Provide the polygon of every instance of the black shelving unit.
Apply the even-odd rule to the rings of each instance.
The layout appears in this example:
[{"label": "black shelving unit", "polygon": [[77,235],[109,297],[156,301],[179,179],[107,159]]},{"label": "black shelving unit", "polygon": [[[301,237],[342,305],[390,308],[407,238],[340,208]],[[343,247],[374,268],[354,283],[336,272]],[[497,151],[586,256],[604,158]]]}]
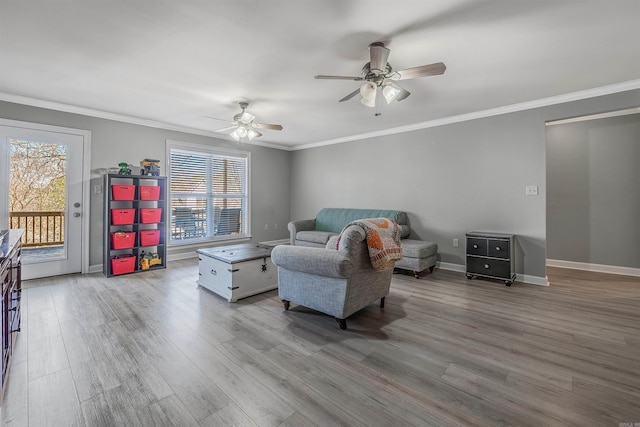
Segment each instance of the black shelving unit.
[{"label": "black shelving unit", "polygon": [[[166,268],[166,220],[167,216],[166,189],[166,177],[110,174],[105,174],[104,179],[104,224],[103,247],[103,272],[106,277],[142,272]],[[124,249],[113,249],[113,233],[124,232],[133,238],[133,245]],[[142,246],[141,232],[158,229],[159,235],[158,245]],[[130,200],[114,200],[114,185],[120,189],[124,186],[133,186],[134,190]],[[141,268],[140,259],[142,254],[156,254],[161,261],[160,263],[155,263],[145,270]],[[135,210],[131,222],[126,224],[113,224],[114,218],[124,212],[129,212]],[[141,194],[141,187],[144,187],[145,193],[153,187],[159,187],[159,192],[157,200],[145,200]],[[158,208],[162,211],[157,221],[149,222],[146,213],[151,212],[157,212]],[[142,209],[151,209],[151,211],[146,211],[143,219]],[[132,261],[134,264],[133,269],[129,268]]]}]

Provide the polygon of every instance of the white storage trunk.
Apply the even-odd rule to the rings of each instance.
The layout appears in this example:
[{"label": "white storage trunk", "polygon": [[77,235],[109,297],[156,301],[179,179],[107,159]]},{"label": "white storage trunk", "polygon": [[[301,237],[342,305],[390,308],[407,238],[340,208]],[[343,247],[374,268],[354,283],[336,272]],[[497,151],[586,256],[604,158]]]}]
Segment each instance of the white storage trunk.
[{"label": "white storage trunk", "polygon": [[230,302],[235,302],[239,299],[278,288],[277,268],[271,261],[271,246],[256,244],[240,244],[238,245],[224,246],[197,250],[199,257],[199,278],[197,284],[225,298]]}]

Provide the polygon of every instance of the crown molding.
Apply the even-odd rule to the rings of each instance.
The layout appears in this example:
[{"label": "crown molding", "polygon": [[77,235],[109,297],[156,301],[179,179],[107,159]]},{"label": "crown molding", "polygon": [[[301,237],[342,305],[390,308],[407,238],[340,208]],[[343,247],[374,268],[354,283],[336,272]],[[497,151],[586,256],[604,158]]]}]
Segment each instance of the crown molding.
[{"label": "crown molding", "polygon": [[[246,144],[271,148],[287,151],[295,151],[402,133],[495,116],[553,105],[633,90],[640,88],[640,79],[629,81],[526,102],[520,103],[464,114],[397,127],[359,134],[328,140],[294,146],[288,146],[267,142],[262,140],[246,142]],[[0,92],[0,101],[9,102],[104,119],[198,135],[234,142],[228,135],[157,121],[82,107]]]},{"label": "crown molding", "polygon": [[409,125],[386,129],[313,143],[293,147],[292,150],[300,150],[378,137],[408,132],[478,119],[548,106],[591,98],[638,89],[640,88],[640,79],[629,81],[571,93],[530,101],[470,113],[417,123]]},{"label": "crown molding", "polygon": [[[44,100],[2,92],[0,92],[0,101],[4,101],[19,104],[92,117],[116,121],[148,127],[168,130],[213,138],[237,143],[229,136],[224,134],[157,121],[99,110]],[[290,147],[272,143],[260,140],[262,141],[249,141],[242,143],[252,145],[284,150],[290,150]]]}]

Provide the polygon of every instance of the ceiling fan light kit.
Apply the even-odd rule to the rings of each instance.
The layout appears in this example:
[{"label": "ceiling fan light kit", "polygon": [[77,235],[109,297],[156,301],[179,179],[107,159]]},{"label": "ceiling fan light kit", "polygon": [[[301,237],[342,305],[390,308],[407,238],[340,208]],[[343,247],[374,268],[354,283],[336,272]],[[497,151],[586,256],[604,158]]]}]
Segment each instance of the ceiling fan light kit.
[{"label": "ceiling fan light kit", "polygon": [[362,104],[368,107],[374,107],[376,99],[377,93],[377,85],[372,82],[367,82],[360,87],[361,101]]},{"label": "ceiling fan light kit", "polygon": [[343,102],[350,99],[360,92],[362,104],[368,107],[375,107],[378,91],[389,105],[393,101],[401,101],[407,98],[410,93],[393,82],[396,81],[443,74],[447,68],[443,62],[420,66],[398,71],[394,71],[392,66],[387,62],[390,51],[382,42],[376,42],[369,45],[370,61],[364,65],[361,71],[361,76],[344,76],[316,75],[315,79],[336,79],[343,80],[366,81],[360,88],[342,98],[338,102]]},{"label": "ceiling fan light kit", "polygon": [[382,87],[382,92],[383,96],[388,104],[395,100],[400,93],[400,88],[392,83],[385,83]]},{"label": "ceiling fan light kit", "polygon": [[[246,102],[240,102],[239,105],[242,111],[234,116],[230,126],[214,131],[217,132],[225,132],[233,128],[233,131],[229,134],[233,140],[239,142],[248,142],[263,135],[257,129],[283,130],[282,125],[275,124],[257,123],[254,122],[255,116],[245,111],[249,104]],[[214,119],[218,121],[222,119]]]}]

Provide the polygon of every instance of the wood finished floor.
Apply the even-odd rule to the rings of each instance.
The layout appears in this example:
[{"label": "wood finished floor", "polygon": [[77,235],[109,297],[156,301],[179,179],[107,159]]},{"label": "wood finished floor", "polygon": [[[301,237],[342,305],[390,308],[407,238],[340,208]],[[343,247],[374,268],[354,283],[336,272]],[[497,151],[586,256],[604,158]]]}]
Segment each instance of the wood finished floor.
[{"label": "wood finished floor", "polygon": [[549,269],[550,288],[516,283],[509,289],[499,281],[467,280],[463,274],[438,270],[420,279],[396,274],[384,310],[373,304],[348,319],[348,331],[341,331],[331,317],[294,305],[285,313],[275,290],[231,304],[196,285],[197,260],[171,262],[168,269],[108,279],[99,274],[69,276],[25,282],[22,331],[18,339],[1,414],[4,426],[33,426],[396,426],[503,425],[526,426],[613,426],[640,421],[640,279],[559,269]]}]

